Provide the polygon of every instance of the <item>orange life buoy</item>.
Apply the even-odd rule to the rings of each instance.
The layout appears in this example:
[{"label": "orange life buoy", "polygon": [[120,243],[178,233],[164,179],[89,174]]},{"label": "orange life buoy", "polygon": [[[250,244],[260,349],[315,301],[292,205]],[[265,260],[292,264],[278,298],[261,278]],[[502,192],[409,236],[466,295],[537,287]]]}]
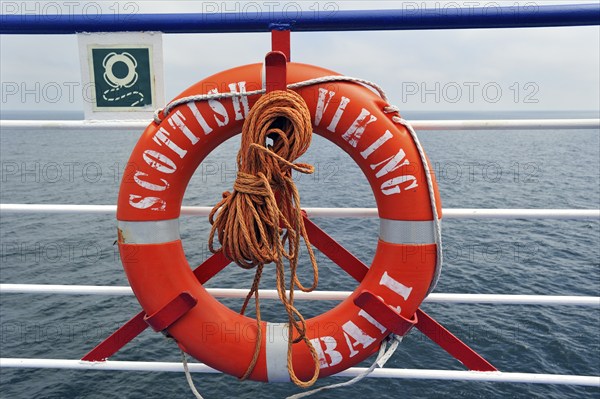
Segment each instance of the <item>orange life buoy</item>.
[{"label": "orange life buoy", "polygon": [[[296,90],[305,100],[311,113],[314,132],[330,140],[350,155],[363,171],[373,190],[380,217],[380,235],[375,256],[366,276],[351,296],[331,310],[307,320],[306,332],[320,358],[320,377],[336,374],[360,362],[375,352],[381,342],[390,332],[378,320],[378,315],[368,313],[355,303],[359,293],[368,292],[396,311],[405,319],[412,320],[417,309],[435,283],[438,259],[431,196],[437,197],[437,214],[442,215],[435,180],[428,180],[424,158],[407,129],[385,111],[389,105],[374,92],[360,84],[349,82],[335,82],[309,85]],[[195,278],[186,259],[179,234],[179,216],[185,189],[195,170],[206,156],[221,143],[240,132],[245,117],[259,95],[233,95],[225,99],[182,103],[171,108],[162,121],[150,124],[135,147],[129,161],[133,171],[131,178],[124,178],[120,188],[117,213],[121,259],[131,286],[146,314],[153,315],[181,293],[189,292],[198,303],[166,330],[183,350],[209,366],[238,377],[244,374],[254,353],[257,330],[256,321],[231,310],[212,297]],[[287,324],[263,322],[261,354],[249,379],[272,382],[290,380],[287,368]],[[189,88],[176,99],[211,93],[232,93],[249,92],[262,89],[263,64],[253,64],[228,70],[209,77]],[[287,83],[294,83],[336,74],[323,68],[290,62],[287,68]],[[314,364],[306,345],[293,344],[293,368],[299,378],[306,379],[313,375]]]}]

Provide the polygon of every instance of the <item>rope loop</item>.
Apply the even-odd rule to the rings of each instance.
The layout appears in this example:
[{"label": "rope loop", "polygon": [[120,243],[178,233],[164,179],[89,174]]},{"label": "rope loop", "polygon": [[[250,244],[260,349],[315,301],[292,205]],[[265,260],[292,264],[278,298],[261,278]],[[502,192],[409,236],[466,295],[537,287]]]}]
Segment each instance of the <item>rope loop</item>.
[{"label": "rope loop", "polygon": [[[312,135],[312,124],[309,110],[302,97],[292,90],[271,92],[261,97],[250,111],[243,126],[241,145],[237,157],[238,172],[232,192],[223,193],[223,198],[211,211],[209,220],[212,226],[209,238],[209,249],[213,252],[223,251],[227,257],[241,267],[247,269],[256,268],[254,281],[241,309],[243,315],[250,300],[254,295],[257,324],[257,337],[255,351],[248,368],[241,379],[246,379],[252,373],[260,352],[262,336],[259,295],[258,291],[265,264],[275,263],[278,296],[287,311],[289,326],[287,365],[291,380],[300,387],[309,387],[317,380],[319,372],[319,360],[315,349],[306,335],[306,321],[294,305],[294,293],[295,287],[306,293],[316,289],[318,282],[318,270],[315,257],[305,229],[298,191],[292,178],[292,171],[309,174],[314,172],[314,166],[303,163],[294,163],[310,146]],[[310,380],[302,381],[295,375],[292,362],[292,344],[302,342],[307,345],[315,363],[315,372]],[[311,261],[313,276],[312,284],[308,287],[304,286],[297,276],[298,258],[301,238],[303,238]],[[286,287],[284,263],[289,263],[290,280]],[[215,235],[221,244],[221,248],[214,248]]]}]

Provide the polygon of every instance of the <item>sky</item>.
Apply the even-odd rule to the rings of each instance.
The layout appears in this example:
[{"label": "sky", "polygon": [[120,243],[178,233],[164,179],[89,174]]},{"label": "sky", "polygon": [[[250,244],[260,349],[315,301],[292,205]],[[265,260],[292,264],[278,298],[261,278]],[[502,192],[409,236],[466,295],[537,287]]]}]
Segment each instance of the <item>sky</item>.
[{"label": "sky", "polygon": [[[377,83],[385,89],[391,101],[406,111],[557,111],[578,110],[599,111],[600,105],[600,27],[571,27],[566,28],[551,28],[409,31],[292,33],[292,60],[322,66],[346,75],[367,79]],[[2,35],[0,41],[1,110],[81,111],[84,106],[76,35],[48,35],[44,36]],[[116,11],[123,13],[243,11],[252,5],[254,10],[298,10],[309,13],[353,9],[380,9],[416,7],[463,7],[507,5],[522,9],[548,4],[572,4],[576,1],[426,1],[394,1],[372,2],[361,1],[327,2],[305,1],[206,2],[176,1],[163,2],[103,1],[87,2],[59,1],[0,1],[2,13],[112,13]],[[163,35],[164,73],[166,100],[172,98],[192,84],[214,73],[240,65],[262,61],[270,48],[270,33],[251,34],[213,34]]]}]

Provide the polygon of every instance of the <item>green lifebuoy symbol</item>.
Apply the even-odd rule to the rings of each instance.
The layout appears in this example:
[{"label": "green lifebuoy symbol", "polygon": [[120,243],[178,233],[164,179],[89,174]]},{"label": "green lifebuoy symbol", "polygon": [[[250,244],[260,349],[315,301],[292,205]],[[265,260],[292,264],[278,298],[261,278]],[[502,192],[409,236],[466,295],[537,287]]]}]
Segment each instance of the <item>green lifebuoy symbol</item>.
[{"label": "green lifebuoy symbol", "polygon": [[152,84],[149,48],[93,48],[92,53],[94,83],[96,94],[96,107],[100,109],[117,108],[145,107],[152,105]]}]

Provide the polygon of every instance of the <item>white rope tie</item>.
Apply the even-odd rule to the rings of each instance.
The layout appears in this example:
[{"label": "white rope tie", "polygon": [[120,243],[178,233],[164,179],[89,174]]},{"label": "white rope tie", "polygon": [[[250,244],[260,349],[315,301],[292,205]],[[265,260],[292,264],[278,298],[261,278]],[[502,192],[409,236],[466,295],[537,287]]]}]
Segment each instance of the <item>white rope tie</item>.
[{"label": "white rope tie", "polygon": [[182,361],[186,379],[191,390],[194,395],[195,395],[196,399],[203,399],[203,398],[196,388],[194,383],[190,372],[188,366],[188,362],[186,353],[183,350],[181,351],[182,355]]},{"label": "white rope tie", "polygon": [[[443,257],[441,223],[437,209],[432,173],[426,156],[416,132],[409,122],[400,116],[400,111],[398,107],[393,105],[389,105],[383,108],[385,114],[396,114],[390,119],[395,123],[404,126],[409,132],[418,151],[425,172],[432,213],[434,220],[434,227],[436,250],[436,265],[433,279],[428,290],[428,295],[435,289],[442,271]],[[334,384],[290,396],[286,399],[297,399],[315,394],[322,391],[352,385],[360,381],[372,372],[377,367],[382,368],[397,349],[403,337],[392,334],[382,342],[377,358],[367,370],[350,380],[342,383]],[[158,124],[162,122],[160,112],[165,118],[176,107],[187,103],[246,96],[262,95],[267,91],[264,89],[247,92],[237,92],[206,94],[197,95],[181,98],[170,103],[163,109],[156,110],[154,114],[154,121]],[[288,89],[298,89],[304,87],[337,81],[358,83],[375,90],[384,101],[388,102],[385,92],[379,85],[367,80],[353,77],[333,75],[321,77],[287,85]],[[187,381],[192,391],[197,399],[203,399],[195,387],[188,366],[186,354],[182,350],[183,365]],[[386,350],[386,341],[391,341],[390,347]]]},{"label": "white rope tie", "polygon": [[[261,89],[248,92],[234,92],[222,93],[202,94],[180,98],[168,104],[162,109],[157,109],[154,113],[154,122],[158,124],[162,122],[160,115],[161,111],[164,117],[168,116],[172,109],[178,106],[193,102],[197,102],[238,97],[247,97],[257,95],[261,95],[266,93],[266,89]],[[331,75],[308,80],[287,85],[287,89],[296,89],[313,85],[338,81],[345,81],[359,83],[376,90],[383,100],[387,102],[387,98],[382,88],[376,84],[367,80],[345,76]]]},{"label": "white rope tie", "polygon": [[[309,396],[327,390],[354,385],[369,375],[377,368],[383,368],[386,363],[396,351],[403,338],[394,334],[391,334],[382,342],[376,359],[370,367],[352,379],[344,382],[325,386],[319,388],[289,396],[285,399],[297,399]],[[391,342],[390,347],[386,349],[388,341]]]},{"label": "white rope tie", "polygon": [[263,94],[267,91],[263,89],[247,92],[233,92],[225,93],[203,94],[185,97],[176,100],[172,102],[167,105],[162,109],[157,109],[154,113],[154,123],[159,124],[163,121],[160,117],[160,113],[162,110],[164,118],[170,113],[172,109],[178,106],[194,102],[198,102],[207,101],[215,99],[221,99],[238,97],[245,96],[251,96],[256,95]]},{"label": "white rope tie", "polygon": [[331,76],[326,76],[308,80],[288,85],[287,88],[290,89],[295,89],[318,84],[340,81],[359,83],[364,85],[375,90],[380,96],[384,101],[388,102],[387,96],[384,91],[380,86],[373,82],[364,79],[346,76],[333,75]]}]

